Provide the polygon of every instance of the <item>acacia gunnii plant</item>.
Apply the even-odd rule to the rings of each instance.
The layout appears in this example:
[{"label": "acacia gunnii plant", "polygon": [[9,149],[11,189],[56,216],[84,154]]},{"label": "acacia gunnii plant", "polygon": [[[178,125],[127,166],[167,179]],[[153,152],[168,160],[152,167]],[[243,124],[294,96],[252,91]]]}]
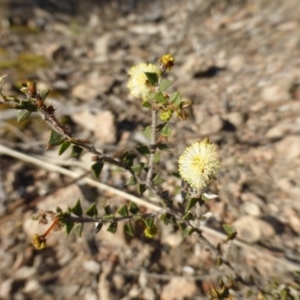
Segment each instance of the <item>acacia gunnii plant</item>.
[{"label": "acacia gunnii plant", "polygon": [[[95,203],[84,210],[79,199],[64,212],[59,206],[51,211],[41,211],[33,218],[41,224],[51,223],[43,235],[37,234],[33,237],[32,244],[37,249],[42,249],[46,247],[47,238],[50,232],[65,228],[68,235],[75,227],[77,233],[82,234],[85,223],[95,223],[95,233],[100,231],[105,223],[108,231],[115,233],[121,220],[125,231],[128,235],[135,235],[133,223],[143,224],[144,234],[149,238],[154,237],[158,230],[157,219],[166,224],[172,223],[186,235],[195,234],[202,245],[214,253],[219,265],[223,264],[228,267],[230,274],[229,284],[221,283],[221,289],[213,288],[208,296],[212,299],[223,299],[237,282],[245,283],[222,253],[220,244],[214,246],[202,235],[201,222],[207,219],[210,215],[202,213],[201,209],[205,202],[217,197],[216,195],[204,193],[204,188],[213,180],[217,178],[217,174],[220,167],[220,161],[214,144],[210,143],[209,138],[196,141],[187,147],[178,160],[178,174],[182,179],[182,203],[177,204],[170,192],[162,189],[161,185],[164,181],[155,165],[159,162],[161,151],[168,150],[168,138],[171,134],[170,118],[174,117],[184,121],[189,121],[187,108],[193,104],[190,100],[183,100],[179,92],[169,93],[168,89],[174,83],[167,78],[168,73],[172,68],[175,61],[173,56],[169,54],[164,54],[157,65],[142,63],[130,68],[127,86],[131,95],[139,100],[142,107],[148,110],[151,115],[151,123],[142,131],[150,143],[138,145],[132,152],[128,151],[117,158],[104,154],[95,148],[88,140],[76,138],[72,133],[69,127],[62,123],[55,115],[55,108],[46,101],[50,90],[38,91],[36,82],[27,82],[22,86],[21,91],[25,96],[21,99],[14,96],[6,96],[2,90],[2,86],[5,76],[0,77],[0,103],[10,108],[17,109],[19,122],[29,117],[32,112],[37,112],[41,117],[51,128],[51,132],[47,148],[59,147],[58,154],[64,153],[68,148],[72,146],[71,157],[79,157],[84,151],[92,154],[91,170],[95,179],[99,178],[104,164],[109,163],[127,171],[131,177],[127,185],[136,185],[138,193],[142,196],[147,191],[158,200],[160,204],[157,210],[152,212],[141,213],[138,205],[134,202],[125,203],[114,212],[109,202],[100,213]],[[228,238],[223,244],[235,238],[236,233],[230,225],[224,225],[224,230],[228,233]],[[142,160],[142,156],[147,159]]]}]

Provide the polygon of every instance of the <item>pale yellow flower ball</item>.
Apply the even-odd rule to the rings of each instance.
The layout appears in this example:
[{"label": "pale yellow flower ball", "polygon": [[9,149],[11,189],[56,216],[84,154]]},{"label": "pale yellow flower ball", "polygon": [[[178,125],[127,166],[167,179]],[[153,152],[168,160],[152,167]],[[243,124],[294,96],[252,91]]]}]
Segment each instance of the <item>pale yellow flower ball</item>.
[{"label": "pale yellow flower ball", "polygon": [[216,178],[217,173],[220,167],[220,162],[214,144],[209,143],[208,139],[204,139],[203,141],[194,143],[185,150],[178,160],[180,176],[192,187],[199,189],[203,189],[211,180]]},{"label": "pale yellow flower ball", "polygon": [[141,98],[143,100],[147,100],[151,94],[152,92],[151,88],[151,84],[149,82],[147,77],[144,72],[155,73],[159,76],[160,76],[161,72],[159,68],[156,66],[152,64],[141,63],[141,64],[131,67],[128,73],[130,76],[127,86],[130,91],[131,95],[137,98]]}]

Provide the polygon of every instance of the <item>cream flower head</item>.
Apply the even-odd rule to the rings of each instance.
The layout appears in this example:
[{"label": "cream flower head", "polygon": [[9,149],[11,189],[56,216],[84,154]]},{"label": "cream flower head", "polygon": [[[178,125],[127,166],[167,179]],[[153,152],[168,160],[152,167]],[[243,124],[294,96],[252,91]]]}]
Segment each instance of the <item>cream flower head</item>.
[{"label": "cream flower head", "polygon": [[131,67],[128,73],[130,76],[127,86],[130,91],[131,95],[137,98],[141,98],[143,100],[147,100],[150,95],[152,94],[151,85],[146,75],[145,76],[145,72],[154,73],[156,73],[160,77],[161,73],[160,69],[156,66],[152,64],[141,63],[141,64]]},{"label": "cream flower head", "polygon": [[211,144],[207,138],[200,142],[198,141],[186,148],[184,152],[180,157],[178,161],[179,167],[179,172],[182,179],[186,181],[190,186],[199,189],[203,189],[211,180],[216,178],[217,173],[220,167],[220,163],[214,144]]}]

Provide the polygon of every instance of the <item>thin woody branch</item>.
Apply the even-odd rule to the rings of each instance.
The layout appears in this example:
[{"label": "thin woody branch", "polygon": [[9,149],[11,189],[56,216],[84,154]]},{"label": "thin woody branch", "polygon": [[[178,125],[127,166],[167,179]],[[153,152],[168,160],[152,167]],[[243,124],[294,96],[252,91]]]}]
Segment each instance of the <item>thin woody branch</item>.
[{"label": "thin woody branch", "polygon": [[119,217],[111,216],[110,218],[100,217],[92,218],[94,217],[89,217],[69,216],[63,215],[57,217],[62,221],[71,221],[77,223],[106,223],[119,222],[133,220],[139,220],[151,217],[156,217],[166,213],[165,209],[162,209],[151,213],[139,214],[132,215],[124,217]]}]

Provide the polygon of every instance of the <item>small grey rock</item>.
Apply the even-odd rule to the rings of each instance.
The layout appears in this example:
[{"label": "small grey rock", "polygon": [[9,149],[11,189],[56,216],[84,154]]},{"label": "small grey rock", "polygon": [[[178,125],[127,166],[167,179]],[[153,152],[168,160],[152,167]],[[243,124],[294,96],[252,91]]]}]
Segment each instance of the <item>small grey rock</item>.
[{"label": "small grey rock", "polygon": [[97,262],[94,260],[88,260],[83,263],[83,268],[90,273],[95,274],[99,274],[101,269],[101,265]]}]

